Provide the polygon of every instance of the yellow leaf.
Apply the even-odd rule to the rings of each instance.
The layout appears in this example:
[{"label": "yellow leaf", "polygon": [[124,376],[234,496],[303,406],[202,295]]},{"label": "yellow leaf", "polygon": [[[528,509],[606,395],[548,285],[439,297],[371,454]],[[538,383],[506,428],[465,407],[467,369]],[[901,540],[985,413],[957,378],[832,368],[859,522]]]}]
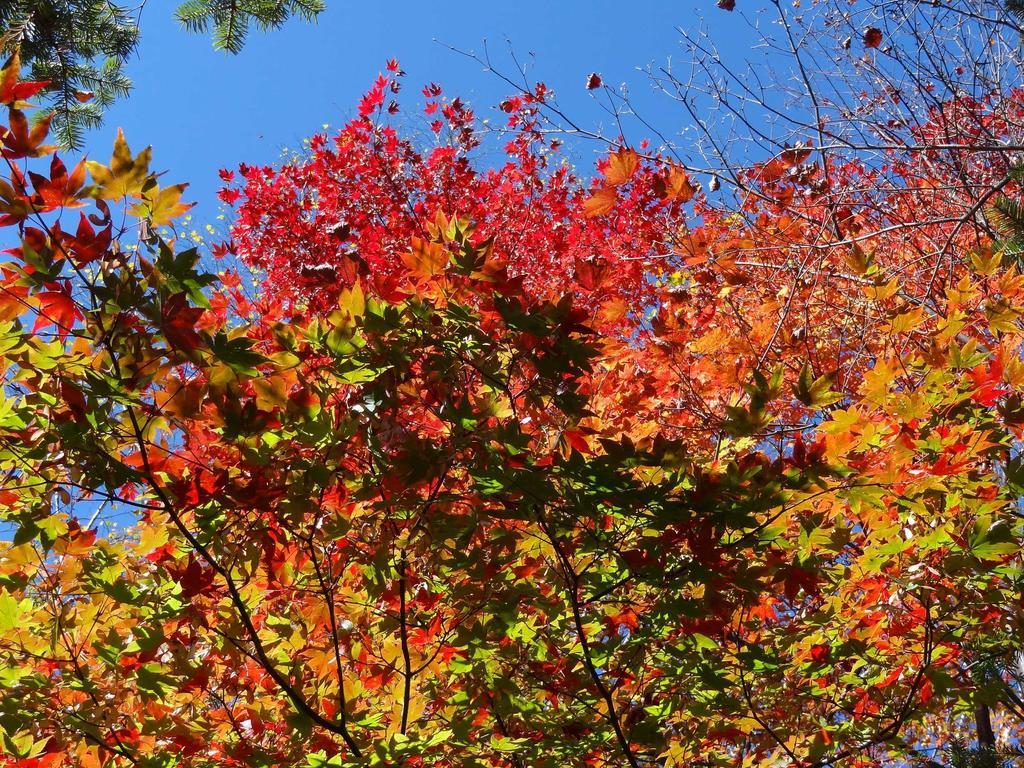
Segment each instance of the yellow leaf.
[{"label": "yellow leaf", "polygon": [[287,384],[280,376],[271,378],[253,380],[252,385],[256,395],[256,403],[258,408],[263,411],[271,411],[278,407],[283,407],[287,405],[288,399]]},{"label": "yellow leaf", "polygon": [[137,551],[144,556],[149,554],[161,547],[169,541],[168,529],[164,526],[147,526],[142,529],[140,534],[137,546]]},{"label": "yellow leaf", "polygon": [[975,252],[970,254],[971,262],[976,272],[982,275],[992,275],[1002,263],[1003,254],[1000,250],[995,252],[987,254]]},{"label": "yellow leaf", "polygon": [[991,330],[1001,333],[1015,333],[1018,329],[1017,322],[1021,314],[1015,307],[1005,300],[987,302],[985,312]]},{"label": "yellow leaf", "polygon": [[357,279],[351,287],[342,291],[339,298],[339,307],[347,312],[353,317],[360,317],[364,314],[366,305],[365,297],[360,284]]},{"label": "yellow leaf", "polygon": [[891,330],[895,333],[905,333],[915,329],[922,323],[924,316],[924,312],[923,308],[919,307],[910,311],[900,314],[893,318],[890,324]]},{"label": "yellow leaf", "polygon": [[969,277],[966,275],[961,278],[956,287],[948,287],[946,293],[951,306],[959,306],[970,302],[976,297],[978,292],[976,287]]},{"label": "yellow leaf", "polygon": [[409,706],[407,714],[408,723],[414,723],[420,719],[424,712],[428,701],[426,697],[415,691],[409,701]]},{"label": "yellow leaf", "polygon": [[897,277],[887,283],[876,285],[863,287],[864,293],[870,298],[876,301],[883,301],[895,295],[900,290],[900,283]]},{"label": "yellow leaf", "polygon": [[344,691],[346,700],[351,702],[357,699],[365,690],[361,682],[351,676],[345,676],[343,683]]},{"label": "yellow leaf", "polygon": [[884,358],[878,360],[872,369],[865,373],[861,390],[868,401],[879,403],[884,401],[897,375],[899,368],[898,364],[893,360]]},{"label": "yellow leaf", "polygon": [[127,196],[138,197],[142,195],[143,188],[150,178],[149,169],[152,153],[151,147],[147,147],[133,159],[122,130],[119,128],[109,167],[95,161],[86,161],[86,165],[96,186],[92,190],[94,196],[103,199],[117,200]]},{"label": "yellow leaf", "polygon": [[131,208],[129,212],[139,218],[148,218],[153,225],[167,225],[175,218],[183,214],[193,207],[195,203],[181,203],[181,196],[188,185],[183,183],[161,188],[156,187],[143,193],[143,200]]}]

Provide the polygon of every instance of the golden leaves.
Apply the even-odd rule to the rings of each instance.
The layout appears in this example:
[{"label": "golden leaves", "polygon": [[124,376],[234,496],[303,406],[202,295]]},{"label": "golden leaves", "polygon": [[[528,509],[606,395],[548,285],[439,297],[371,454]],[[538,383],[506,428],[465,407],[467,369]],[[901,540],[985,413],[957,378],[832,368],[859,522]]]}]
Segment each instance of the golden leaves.
[{"label": "golden leaves", "polygon": [[109,165],[87,160],[85,164],[94,182],[88,191],[94,197],[104,200],[118,200],[128,197],[135,198],[140,201],[128,209],[129,214],[141,219],[146,219],[154,226],[166,225],[192,208],[195,204],[182,202],[181,198],[188,185],[181,183],[161,188],[155,183],[156,175],[150,172],[149,168],[152,158],[152,147],[147,147],[134,157],[120,128],[114,143],[113,153]]},{"label": "golden leaves", "polygon": [[919,327],[926,317],[922,307],[917,307],[906,312],[897,315],[890,321],[889,325],[892,332],[900,334],[911,332]]},{"label": "golden leaves", "polygon": [[986,276],[992,275],[1000,266],[1002,263],[1004,255],[1002,251],[982,252],[976,251],[970,254],[970,260],[974,269],[979,275]]},{"label": "golden leaves", "polygon": [[86,165],[94,181],[94,186],[91,191],[96,198],[107,200],[116,200],[126,197],[141,197],[144,189],[151,180],[149,166],[152,156],[152,148],[148,147],[133,158],[121,128],[115,140],[113,154],[108,167],[96,161],[86,161]]},{"label": "golden leaves", "polygon": [[403,255],[402,259],[405,264],[414,274],[424,277],[429,277],[444,273],[450,258],[448,250],[440,243],[426,241],[422,238],[412,237],[412,251]]},{"label": "golden leaves", "polygon": [[193,207],[194,203],[181,203],[181,197],[188,184],[181,183],[162,188],[154,186],[150,189],[146,189],[142,194],[142,201],[132,207],[129,211],[133,216],[149,219],[153,225],[167,225],[175,218],[183,214]]},{"label": "golden leaves", "polygon": [[862,289],[865,295],[872,300],[880,302],[890,298],[898,293],[901,287],[900,279],[894,278],[888,282],[869,286],[863,286]]}]

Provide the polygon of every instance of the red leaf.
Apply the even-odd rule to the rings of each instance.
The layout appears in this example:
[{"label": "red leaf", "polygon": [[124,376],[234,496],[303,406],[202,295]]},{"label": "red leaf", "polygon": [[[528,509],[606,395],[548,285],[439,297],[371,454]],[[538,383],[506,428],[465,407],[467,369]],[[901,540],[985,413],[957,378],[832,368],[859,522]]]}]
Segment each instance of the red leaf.
[{"label": "red leaf", "polygon": [[212,569],[204,568],[201,562],[190,554],[188,564],[178,577],[178,582],[181,586],[183,598],[191,598],[207,590],[214,582],[215,573]]},{"label": "red leaf", "polygon": [[61,397],[64,403],[72,414],[76,421],[83,419],[87,413],[88,407],[83,394],[80,389],[68,380],[62,379],[60,383]]},{"label": "red leaf", "polygon": [[924,677],[919,688],[919,693],[921,704],[927,703],[933,696],[933,686],[929,678]]},{"label": "red leaf", "polygon": [[882,43],[882,33],[880,29],[873,27],[868,27],[863,34],[863,43],[866,48],[876,48]]},{"label": "red leaf", "polygon": [[971,399],[983,406],[993,406],[998,399],[1009,392],[1009,388],[1002,384],[1003,368],[1001,361],[996,357],[989,365],[980,364],[971,370],[969,375],[975,389]]},{"label": "red leaf", "polygon": [[173,347],[187,351],[192,351],[200,346],[201,341],[195,327],[205,310],[197,307],[188,307],[186,294],[179,293],[172,296],[165,301],[162,308],[161,326],[169,344]]},{"label": "red leaf", "polygon": [[48,134],[52,115],[46,116],[35,125],[30,128],[25,114],[20,110],[11,108],[9,118],[9,128],[3,137],[2,157],[9,159],[17,159],[29,157],[39,157],[53,152],[57,146],[42,144]]},{"label": "red leaf", "polygon": [[580,453],[587,454],[591,453],[590,447],[585,437],[581,432],[573,430],[567,430],[563,432],[563,436],[567,444]]},{"label": "red leaf", "polygon": [[50,174],[49,178],[30,171],[29,175],[37,196],[43,204],[43,210],[51,210],[62,207],[80,207],[85,204],[78,198],[78,194],[83,187],[86,179],[85,161],[80,161],[69,175],[65,166],[58,156],[54,156],[51,161]]},{"label": "red leaf", "polygon": [[107,253],[112,241],[112,225],[109,224],[97,234],[83,212],[80,216],[79,224],[74,236],[61,232],[59,228],[55,228],[55,235],[64,251],[76,265],[82,266],[100,259]]},{"label": "red leaf", "polygon": [[81,319],[82,316],[70,295],[64,291],[55,290],[43,292],[36,296],[39,304],[37,317],[33,327],[33,333],[50,325],[57,327],[60,336],[64,336],[71,331],[76,320]]},{"label": "red leaf", "polygon": [[17,49],[0,72],[0,103],[12,105],[33,96],[48,85],[49,81],[19,81],[20,67],[20,59]]}]

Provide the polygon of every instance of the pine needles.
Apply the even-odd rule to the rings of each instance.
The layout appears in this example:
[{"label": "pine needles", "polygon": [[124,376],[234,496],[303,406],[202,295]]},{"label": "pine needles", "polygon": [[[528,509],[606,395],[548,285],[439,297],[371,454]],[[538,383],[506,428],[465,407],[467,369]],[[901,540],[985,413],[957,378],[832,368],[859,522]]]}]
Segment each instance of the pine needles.
[{"label": "pine needles", "polygon": [[[128,8],[110,0],[0,0],[0,53],[8,53],[19,46],[23,62],[30,66],[32,79],[51,81],[46,96],[53,116],[52,133],[66,148],[81,148],[85,131],[101,124],[105,109],[130,91],[132,83],[124,68],[139,43],[139,14],[142,6]],[[214,48],[236,54],[242,49],[251,25],[264,30],[279,28],[293,15],[312,22],[324,9],[324,0],[187,0],[177,9],[176,16],[186,30],[197,32],[212,31]]]}]

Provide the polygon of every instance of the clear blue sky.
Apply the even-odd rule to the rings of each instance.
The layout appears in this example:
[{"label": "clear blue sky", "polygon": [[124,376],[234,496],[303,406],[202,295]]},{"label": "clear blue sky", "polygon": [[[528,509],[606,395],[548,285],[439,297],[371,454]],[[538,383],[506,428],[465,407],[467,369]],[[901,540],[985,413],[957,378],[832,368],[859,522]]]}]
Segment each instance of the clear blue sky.
[{"label": "clear blue sky", "polygon": [[133,94],[109,110],[105,126],[87,137],[86,152],[96,159],[107,160],[116,127],[123,127],[134,151],[150,143],[155,147],[154,168],[168,171],[167,181],[189,180],[191,199],[200,202],[196,219],[209,221],[218,211],[214,196],[218,168],[278,162],[283,147],[293,148],[327,122],[337,127],[353,114],[357,101],[389,58],[397,57],[408,74],[405,96],[415,104],[420,86],[433,80],[473,103],[479,115],[486,116],[510,89],[475,63],[446,49],[439,41],[481,53],[485,38],[496,59],[510,71],[509,44],[519,57],[532,60],[532,77],[556,89],[561,103],[584,124],[600,125],[602,117],[583,85],[589,72],[598,71],[608,84],[629,83],[633,99],[660,128],[673,133],[688,119],[665,96],[655,96],[639,68],[669,59],[685,60],[676,26],[694,28],[702,15],[721,45],[743,56],[751,38],[738,14],[719,11],[712,0],[640,0],[477,2],[462,0],[435,2],[328,0],[328,9],[314,26],[292,19],[285,28],[264,34],[253,29],[244,52],[236,56],[213,51],[208,37],[184,33],[173,18],[174,0],[146,5],[142,20],[142,42],[128,70],[136,85]]}]

